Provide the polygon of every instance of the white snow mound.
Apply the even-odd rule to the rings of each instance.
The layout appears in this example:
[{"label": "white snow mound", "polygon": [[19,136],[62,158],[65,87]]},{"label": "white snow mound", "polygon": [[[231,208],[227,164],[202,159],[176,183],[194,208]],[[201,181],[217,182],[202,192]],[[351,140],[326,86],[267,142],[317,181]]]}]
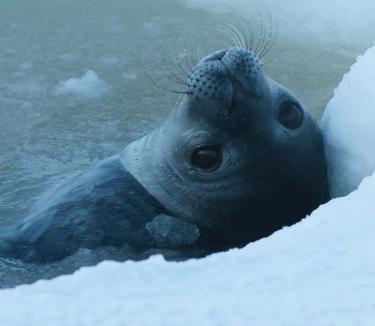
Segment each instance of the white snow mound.
[{"label": "white snow mound", "polygon": [[65,81],[60,81],[58,85],[55,88],[55,95],[76,95],[85,98],[90,99],[99,97],[106,93],[110,88],[108,83],[103,80],[101,80],[95,72],[89,69],[81,78],[72,78]]},{"label": "white snow mound", "polygon": [[331,195],[335,197],[345,195],[357,188],[363,178],[372,174],[375,168],[375,48],[375,46],[366,52],[363,56],[358,57],[357,63],[352,66],[349,73],[346,74],[334,93],[334,96],[328,105],[322,119],[322,127],[325,140]]},{"label": "white snow mound", "polygon": [[50,281],[40,281],[32,285],[0,291],[0,325],[50,325],[195,325],[286,325],[290,326],[311,325],[373,325],[375,306],[374,286],[375,282],[375,267],[373,249],[375,245],[375,220],[372,215],[375,210],[375,175],[363,182],[359,190],[343,198],[338,198],[321,207],[308,218],[293,226],[277,232],[270,237],[248,245],[243,249],[213,255],[205,259],[176,263],[165,262],[161,257],[155,257],[143,262],[127,262],[123,263],[105,262],[95,267],[84,268],[72,275],[59,277]]}]

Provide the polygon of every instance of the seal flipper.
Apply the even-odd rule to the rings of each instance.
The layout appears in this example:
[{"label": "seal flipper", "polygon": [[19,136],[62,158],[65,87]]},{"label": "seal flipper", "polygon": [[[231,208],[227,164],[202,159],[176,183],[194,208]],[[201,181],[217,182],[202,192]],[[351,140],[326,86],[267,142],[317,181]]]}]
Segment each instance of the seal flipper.
[{"label": "seal flipper", "polygon": [[149,222],[144,226],[152,238],[155,245],[159,248],[170,248],[172,249],[181,247],[185,247],[193,245],[198,239],[200,235],[200,232],[197,226],[181,220],[175,217],[165,214],[159,214],[150,222]]}]

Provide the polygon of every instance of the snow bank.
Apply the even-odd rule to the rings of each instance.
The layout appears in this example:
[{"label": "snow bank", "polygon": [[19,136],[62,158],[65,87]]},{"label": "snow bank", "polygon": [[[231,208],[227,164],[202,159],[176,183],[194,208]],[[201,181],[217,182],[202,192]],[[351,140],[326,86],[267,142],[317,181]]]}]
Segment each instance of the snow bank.
[{"label": "snow bank", "polygon": [[188,261],[183,263],[167,263],[157,256],[143,262],[127,262],[123,263],[105,262],[93,268],[84,268],[72,275],[59,277],[51,281],[40,281],[30,286],[21,286],[12,290],[0,290],[0,325],[7,325],[124,325],[305,325],[373,325],[375,306],[374,286],[375,282],[375,268],[373,250],[375,243],[375,220],[372,215],[375,210],[375,175],[365,181],[357,191],[344,198],[335,199],[322,207],[306,219],[290,228],[286,228],[267,238],[249,245],[243,249],[213,255],[205,259]]},{"label": "snow bank", "polygon": [[88,99],[96,98],[101,96],[106,93],[109,89],[109,84],[103,80],[99,79],[98,75],[92,70],[88,70],[81,78],[72,78],[65,81],[60,81],[58,85],[55,88],[55,95],[76,95]]},{"label": "snow bank", "polygon": [[372,174],[375,168],[375,152],[374,148],[375,144],[375,46],[367,51],[364,55],[359,57],[356,64],[352,66],[349,73],[345,75],[341,83],[335,91],[334,96],[328,105],[322,119],[322,128],[324,133],[326,148],[326,153],[329,164],[330,189],[333,196],[343,196],[357,188],[359,184],[364,177]]},{"label": "snow bank", "polygon": [[368,44],[374,40],[373,36],[373,32],[375,28],[375,1],[371,0],[363,0],[359,3],[352,0],[333,0],[329,1],[321,0],[312,1],[290,0],[254,0],[250,1],[246,0],[179,0],[190,6],[202,8],[215,12],[226,12],[233,9],[246,17],[253,17],[258,14],[265,16],[269,12],[278,24],[280,33],[294,39],[298,39],[310,43],[318,41],[327,41],[331,43],[340,43],[346,46],[364,42]]}]

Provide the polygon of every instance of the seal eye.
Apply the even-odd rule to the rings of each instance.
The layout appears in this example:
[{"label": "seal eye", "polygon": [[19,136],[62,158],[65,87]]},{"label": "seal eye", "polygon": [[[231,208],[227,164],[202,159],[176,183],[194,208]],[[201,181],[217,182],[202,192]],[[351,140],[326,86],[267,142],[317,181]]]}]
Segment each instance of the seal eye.
[{"label": "seal eye", "polygon": [[296,104],[292,102],[286,102],[282,104],[280,111],[278,115],[278,121],[285,127],[289,129],[296,129],[300,127],[302,123],[303,119],[303,113],[301,108]]},{"label": "seal eye", "polygon": [[205,170],[212,170],[216,169],[219,165],[221,158],[220,150],[218,146],[210,146],[208,147],[202,147],[195,150],[192,155],[192,164],[200,169]]}]

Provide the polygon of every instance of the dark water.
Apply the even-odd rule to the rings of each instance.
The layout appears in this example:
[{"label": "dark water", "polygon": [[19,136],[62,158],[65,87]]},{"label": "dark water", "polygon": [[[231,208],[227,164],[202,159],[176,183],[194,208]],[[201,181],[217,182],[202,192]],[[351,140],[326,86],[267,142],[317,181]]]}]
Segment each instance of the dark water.
[{"label": "dark water", "polygon": [[[227,18],[227,14],[206,12],[202,9],[193,9],[173,0],[135,1],[111,0],[1,0],[0,5],[0,222],[1,233],[11,230],[28,212],[32,205],[42,193],[99,160],[120,151],[129,142],[143,135],[159,124],[177,100],[176,95],[155,86],[153,80],[165,88],[176,88],[172,71],[181,70],[187,53],[189,62],[195,62],[204,54],[221,47],[226,41],[220,33],[214,31],[220,21]],[[318,120],[337,83],[358,55],[369,45],[365,42],[350,44],[295,38],[281,32],[276,43],[265,60],[273,59],[266,68],[268,74],[294,91],[311,110]],[[0,288],[71,272],[84,264],[94,264],[108,256],[106,250],[94,253],[83,250],[64,262],[48,266],[25,265],[11,260],[0,260]],[[87,82],[83,90],[61,86],[63,81],[84,76],[87,71],[94,71],[94,79]],[[118,252],[118,260],[127,259]],[[279,24],[278,29],[282,31],[283,26]],[[277,11],[273,16],[277,21]],[[259,22],[255,20],[255,30]]]}]

